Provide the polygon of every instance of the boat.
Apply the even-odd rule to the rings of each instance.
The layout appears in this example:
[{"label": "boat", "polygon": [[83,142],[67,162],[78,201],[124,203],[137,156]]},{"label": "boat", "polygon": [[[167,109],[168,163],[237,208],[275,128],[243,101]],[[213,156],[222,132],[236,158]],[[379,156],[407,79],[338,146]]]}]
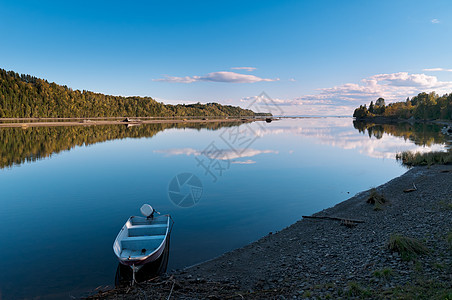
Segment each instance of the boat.
[{"label": "boat", "polygon": [[[136,272],[136,282],[140,283],[149,280],[158,276],[166,272],[169,258],[170,242],[170,238],[167,238],[165,248],[162,255],[156,260],[152,262],[146,264],[142,266],[140,270]],[[133,279],[133,273],[132,269],[128,266],[118,263],[115,276],[115,287],[119,288],[129,286]]]},{"label": "boat", "polygon": [[135,282],[135,273],[143,267],[144,265],[158,260],[164,251],[172,228],[173,222],[170,215],[161,215],[154,210],[149,204],[145,204],[139,209],[144,217],[138,216],[131,216],[127,221],[118,234],[113,245],[114,252],[121,264],[131,267],[133,272],[133,282]]}]

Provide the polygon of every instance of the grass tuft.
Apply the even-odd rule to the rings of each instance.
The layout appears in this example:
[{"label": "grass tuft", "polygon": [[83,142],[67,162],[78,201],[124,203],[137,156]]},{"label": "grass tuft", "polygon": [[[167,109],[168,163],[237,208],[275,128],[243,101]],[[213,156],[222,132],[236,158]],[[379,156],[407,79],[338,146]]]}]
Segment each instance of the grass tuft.
[{"label": "grass tuft", "polygon": [[409,167],[418,166],[442,165],[448,164],[452,164],[452,151],[444,152],[434,151],[436,152],[421,153],[417,152],[405,151],[406,152],[397,153],[396,156],[397,161],[401,161],[402,164]]},{"label": "grass tuft", "polygon": [[389,249],[394,252],[398,252],[401,256],[403,260],[408,261],[413,260],[418,256],[416,255],[427,254],[430,250],[421,242],[416,239],[404,236],[397,234],[392,234],[388,246]]},{"label": "grass tuft", "polygon": [[310,298],[312,295],[311,291],[304,291],[303,296],[305,298]]},{"label": "grass tuft", "polygon": [[390,268],[384,268],[386,269],[378,270],[374,271],[373,275],[378,278],[383,278],[387,280],[391,278],[393,275],[393,270]]},{"label": "grass tuft", "polygon": [[452,250],[452,231],[450,231],[447,235],[446,239],[448,244],[449,244],[449,246]]},{"label": "grass tuft", "polygon": [[446,210],[452,210],[452,204],[451,200],[441,200],[440,202],[439,200],[439,205],[441,209]]},{"label": "grass tuft", "polygon": [[435,280],[420,280],[422,281],[413,282],[405,285],[399,286],[394,287],[387,291],[389,293],[386,298],[395,299],[405,299],[409,300],[414,299],[433,299],[452,300],[452,287],[449,283],[439,282]]},{"label": "grass tuft", "polygon": [[371,188],[369,196],[366,202],[372,204],[374,204],[374,209],[375,211],[379,211],[382,210],[382,206],[386,203],[388,202],[384,195],[379,193],[375,188]]},{"label": "grass tuft", "polygon": [[352,297],[369,297],[372,295],[370,291],[362,287],[356,282],[349,282],[348,285],[347,296]]}]

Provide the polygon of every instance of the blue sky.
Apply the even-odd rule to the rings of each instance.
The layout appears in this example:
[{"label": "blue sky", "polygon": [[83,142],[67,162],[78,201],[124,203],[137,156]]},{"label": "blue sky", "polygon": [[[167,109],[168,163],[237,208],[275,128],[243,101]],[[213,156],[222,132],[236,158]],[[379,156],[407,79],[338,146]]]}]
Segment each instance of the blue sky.
[{"label": "blue sky", "polygon": [[131,95],[150,96],[165,103],[218,102],[246,107],[264,91],[277,103],[285,114],[311,115],[346,115],[351,113],[353,108],[381,96],[389,101],[402,100],[421,91],[436,91],[440,93],[452,92],[452,2],[446,1],[193,1],[20,1],[0,0],[0,68],[33,75],[75,88],[117,95]]}]

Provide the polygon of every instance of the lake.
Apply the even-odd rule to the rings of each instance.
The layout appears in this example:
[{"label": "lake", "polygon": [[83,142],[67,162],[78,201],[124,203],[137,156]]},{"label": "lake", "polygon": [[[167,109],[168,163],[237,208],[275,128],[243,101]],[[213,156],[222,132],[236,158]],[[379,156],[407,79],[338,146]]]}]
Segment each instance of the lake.
[{"label": "lake", "polygon": [[[439,126],[422,124],[376,125],[354,122],[352,118],[298,118],[267,122],[219,124],[151,124],[132,127],[121,125],[100,126],[7,128],[0,129],[0,236],[2,240],[0,250],[0,299],[39,297],[46,298],[63,298],[85,295],[100,285],[113,285],[118,262],[111,248],[116,235],[130,215],[138,215],[141,204],[149,203],[160,212],[171,214],[175,222],[172,234],[168,269],[178,269],[210,259],[289,226],[300,218],[336,204],[359,192],[381,184],[404,173],[406,169],[395,160],[395,153],[407,150],[426,151],[447,149],[452,144],[441,134]],[[188,178],[192,185],[181,184]]]}]

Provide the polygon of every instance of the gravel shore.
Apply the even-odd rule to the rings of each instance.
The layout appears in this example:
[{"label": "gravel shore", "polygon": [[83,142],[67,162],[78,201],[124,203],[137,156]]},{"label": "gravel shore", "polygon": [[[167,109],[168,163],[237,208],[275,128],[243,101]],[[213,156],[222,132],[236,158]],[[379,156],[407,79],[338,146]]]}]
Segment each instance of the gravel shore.
[{"label": "gravel shore", "polygon": [[[110,299],[169,299],[202,299],[208,298],[221,299],[255,299],[270,298],[275,299],[400,298],[409,299],[413,297],[441,299],[452,296],[452,166],[415,167],[404,174],[375,189],[389,201],[375,210],[375,205],[367,203],[370,191],[363,192],[331,208],[326,209],[313,215],[317,217],[327,216],[365,221],[347,227],[344,222],[325,219],[303,219],[277,233],[270,234],[249,245],[193,267],[161,276],[138,287],[117,289],[100,293],[91,297]],[[420,255],[408,261],[402,259],[399,253],[387,249],[388,241],[393,233],[418,239],[430,250],[428,254]],[[412,188],[414,183],[417,190],[408,193],[403,191]]]}]

